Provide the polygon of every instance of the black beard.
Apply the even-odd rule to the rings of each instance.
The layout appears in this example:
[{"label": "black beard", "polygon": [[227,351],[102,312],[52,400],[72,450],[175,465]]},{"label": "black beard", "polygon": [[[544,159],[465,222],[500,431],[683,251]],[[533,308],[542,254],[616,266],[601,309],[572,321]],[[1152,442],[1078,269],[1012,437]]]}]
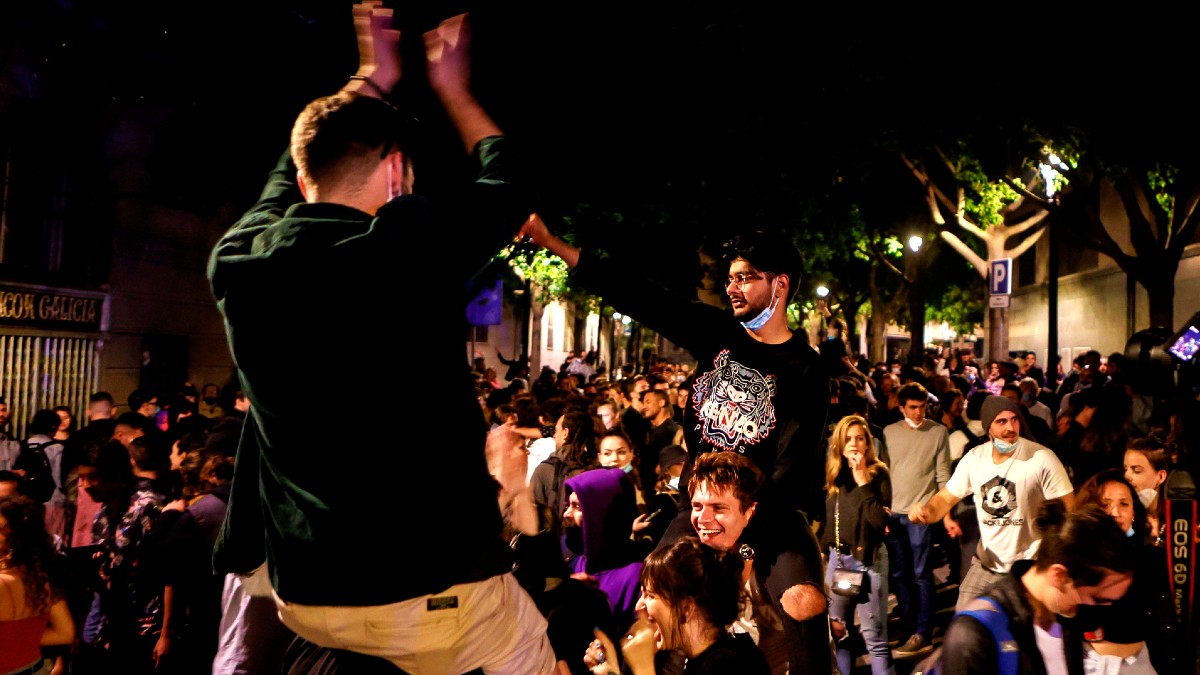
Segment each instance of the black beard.
[{"label": "black beard", "polygon": [[564,543],[568,550],[580,555],[584,555],[584,542],[582,528],[577,526],[570,525],[565,527],[564,538]]}]

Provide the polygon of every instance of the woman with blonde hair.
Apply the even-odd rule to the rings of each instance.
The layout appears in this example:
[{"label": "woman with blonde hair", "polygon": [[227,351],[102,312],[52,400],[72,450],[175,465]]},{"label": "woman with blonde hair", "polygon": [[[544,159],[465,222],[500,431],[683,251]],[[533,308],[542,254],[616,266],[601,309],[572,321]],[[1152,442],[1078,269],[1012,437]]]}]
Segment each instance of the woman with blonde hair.
[{"label": "woman with blonde hair", "polygon": [[[885,464],[876,457],[871,433],[866,418],[850,414],[837,423],[830,438],[826,466],[826,516],[821,545],[828,553],[825,581],[831,592],[829,613],[832,632],[837,642],[837,664],[841,675],[850,675],[855,660],[850,650],[852,632],[858,629],[870,656],[872,675],[895,675],[887,634],[888,602],[888,560],[884,539],[884,531],[891,504],[890,474]],[[856,588],[841,583],[846,574],[860,573],[861,581]],[[857,627],[853,616],[857,607],[858,613]]]}]

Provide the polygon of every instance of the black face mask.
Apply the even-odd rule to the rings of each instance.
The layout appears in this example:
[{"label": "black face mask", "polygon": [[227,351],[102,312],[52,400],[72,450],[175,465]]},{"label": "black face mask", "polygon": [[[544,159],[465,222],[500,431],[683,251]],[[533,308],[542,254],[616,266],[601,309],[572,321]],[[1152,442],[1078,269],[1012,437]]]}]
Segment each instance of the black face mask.
[{"label": "black face mask", "polygon": [[1109,606],[1092,605],[1080,603],[1076,609],[1076,616],[1069,618],[1058,616],[1058,621],[1065,627],[1069,627],[1084,637],[1085,641],[1099,641],[1105,639],[1104,630],[1105,619],[1112,616],[1113,608]]},{"label": "black face mask", "polygon": [[564,529],[564,542],[566,547],[571,551],[580,555],[584,555],[584,541],[582,527],[571,525],[567,525]]}]

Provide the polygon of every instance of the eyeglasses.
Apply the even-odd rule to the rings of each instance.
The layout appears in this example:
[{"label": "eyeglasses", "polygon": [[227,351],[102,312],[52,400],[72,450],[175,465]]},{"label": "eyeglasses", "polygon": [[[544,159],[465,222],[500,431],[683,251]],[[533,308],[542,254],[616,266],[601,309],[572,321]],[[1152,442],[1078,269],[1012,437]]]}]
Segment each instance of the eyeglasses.
[{"label": "eyeglasses", "polygon": [[743,290],[746,285],[753,281],[759,280],[763,278],[763,276],[758,274],[737,273],[727,278],[727,281],[724,287],[727,291],[731,285],[736,285],[739,290]]}]

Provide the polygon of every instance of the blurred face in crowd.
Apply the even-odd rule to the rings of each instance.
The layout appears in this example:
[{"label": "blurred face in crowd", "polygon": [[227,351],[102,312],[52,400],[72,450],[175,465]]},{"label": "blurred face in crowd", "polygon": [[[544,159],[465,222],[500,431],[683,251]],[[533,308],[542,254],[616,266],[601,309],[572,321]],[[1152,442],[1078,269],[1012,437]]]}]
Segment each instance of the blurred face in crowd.
[{"label": "blurred face in crowd", "polygon": [[856,469],[861,462],[867,449],[867,439],[866,430],[859,424],[853,424],[846,429],[843,450],[843,455],[848,465],[852,469]]},{"label": "blurred face in crowd", "polygon": [[580,501],[577,493],[573,492],[568,496],[568,501],[563,514],[563,519],[569,523],[582,528],[583,520],[583,515]]},{"label": "blurred face in crowd", "polygon": [[630,464],[632,457],[632,451],[620,436],[606,436],[599,442],[599,464],[604,467],[624,467]]},{"label": "blurred face in crowd", "polygon": [[1016,413],[1010,410],[1002,410],[994,419],[988,431],[993,438],[998,438],[1010,444],[1015,444],[1019,438],[1020,428],[1020,422]]},{"label": "blurred face in crowd", "polygon": [[689,391],[684,388],[679,388],[676,393],[676,406],[685,410],[689,400]]},{"label": "blurred face in crowd", "polygon": [[[740,321],[748,321],[757,316],[773,302],[772,291],[775,286],[776,275],[760,272],[743,258],[737,258],[730,265],[724,291],[730,299],[734,317]],[[780,298],[776,292],[774,300],[777,304]]]},{"label": "blurred face in crowd", "polygon": [[1076,615],[1080,604],[1093,605],[1111,605],[1122,597],[1128,591],[1133,579],[1132,573],[1122,573],[1110,572],[1103,577],[1098,584],[1091,586],[1076,586],[1063,565],[1055,563],[1050,569],[1054,581],[1048,590],[1047,597],[1042,599],[1048,609],[1061,616],[1071,618]]},{"label": "blurred face in crowd", "polygon": [[560,416],[556,422],[555,426],[554,439],[556,444],[556,448],[560,449],[566,445],[568,441],[569,431],[564,426],[564,416]]},{"label": "blurred face in crowd", "polygon": [[643,395],[642,400],[642,414],[646,419],[653,420],[660,414],[666,405],[662,397],[656,394]]},{"label": "blurred face in crowd", "polygon": [[613,429],[619,424],[619,418],[614,407],[611,403],[606,403],[597,407],[597,414],[601,419],[606,429]]},{"label": "blurred face in crowd", "polygon": [[962,417],[965,407],[965,401],[963,397],[959,397],[954,399],[948,407],[946,411],[952,418],[956,419]]},{"label": "blurred face in crowd", "polygon": [[701,484],[691,498],[691,524],[699,536],[701,542],[718,550],[725,551],[733,549],[737,544],[743,531],[750,521],[756,509],[756,503],[743,508],[740,500],[729,490],[706,482]]},{"label": "blurred face in crowd", "polygon": [[674,608],[658,595],[652,586],[646,586],[642,588],[641,595],[636,606],[639,615],[643,613],[654,630],[654,638],[656,647],[658,651],[679,649],[684,646],[680,639],[681,633]]},{"label": "blurred face in crowd", "polygon": [[9,411],[8,407],[6,403],[0,403],[0,429],[9,423]]},{"label": "blurred face in crowd", "polygon": [[1124,469],[1125,477],[1137,490],[1156,489],[1166,480],[1167,474],[1166,470],[1155,470],[1144,453],[1134,450],[1127,450],[1124,455]]},{"label": "blurred face in crowd", "polygon": [[1130,489],[1129,485],[1114,481],[1110,481],[1101,486],[1100,502],[1105,512],[1113,518],[1123,531],[1129,531],[1133,524],[1134,515],[1133,494]]},{"label": "blurred face in crowd", "polygon": [[926,414],[927,405],[927,401],[915,400],[908,400],[903,403],[901,410],[905,418],[915,425],[919,425],[924,422]]},{"label": "blurred face in crowd", "polygon": [[129,425],[125,424],[117,424],[114,428],[113,435],[113,439],[118,441],[128,449],[133,439],[143,436],[144,432]]}]

